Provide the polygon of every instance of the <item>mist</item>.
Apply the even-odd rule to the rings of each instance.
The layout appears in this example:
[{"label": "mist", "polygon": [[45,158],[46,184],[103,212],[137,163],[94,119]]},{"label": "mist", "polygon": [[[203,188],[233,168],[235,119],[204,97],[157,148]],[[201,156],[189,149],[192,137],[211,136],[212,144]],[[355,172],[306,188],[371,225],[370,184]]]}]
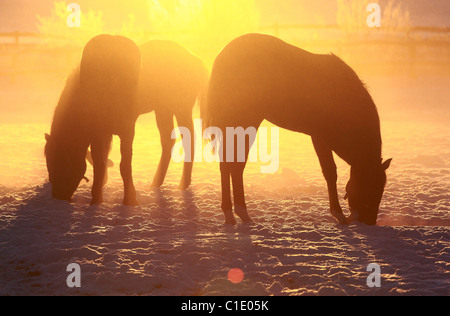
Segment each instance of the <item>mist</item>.
[{"label": "mist", "polygon": [[[78,258],[87,279],[79,294],[218,295],[300,295],[304,294],[363,295],[448,295],[448,281],[450,206],[450,24],[450,2],[434,0],[379,0],[381,27],[368,25],[368,0],[225,0],[180,0],[94,1],[80,0],[81,27],[68,27],[67,1],[0,0],[0,158],[0,264],[1,294],[71,294],[66,286],[58,283],[67,264]],[[310,136],[280,129],[276,173],[260,173],[265,164],[251,162],[245,172],[249,211],[257,224],[253,226],[224,227],[220,201],[221,191],[219,166],[215,163],[195,163],[191,188],[184,193],[177,190],[183,167],[183,162],[171,162],[165,185],[159,191],[149,188],[162,151],[154,113],[143,115],[137,122],[133,158],[133,172],[140,207],[131,209],[121,206],[123,191],[119,163],[121,158],[119,140],[114,137],[110,159],[114,162],[105,191],[105,204],[97,208],[89,207],[91,183],[82,182],[71,204],[51,200],[44,150],[54,111],[68,75],[79,65],[84,45],[93,37],[102,33],[124,35],[139,44],[156,39],[175,40],[201,59],[210,71],[216,57],[227,44],[238,36],[255,32],[275,36],[293,45],[317,54],[335,54],[353,68],[368,89],[379,111],[383,141],[383,159],[393,158],[376,228],[358,226],[347,229],[335,225],[329,211],[327,187]],[[372,291],[364,286],[366,265],[376,259],[384,270],[383,287]],[[337,158],[339,195],[346,212],[348,207],[343,199],[351,167]],[[231,286],[224,275],[232,268],[241,268],[246,277],[240,285]],[[88,166],[86,178],[93,179],[92,167]],[[196,106],[194,118],[198,119],[201,111]],[[270,129],[272,124],[264,122],[262,127]]]},{"label": "mist", "polygon": [[215,57],[228,42],[240,35],[252,32],[259,32],[277,36],[290,43],[307,50],[318,53],[334,53],[354,68],[371,90],[382,113],[392,115],[397,109],[401,109],[400,115],[412,115],[411,109],[418,110],[420,116],[436,114],[436,119],[441,120],[446,114],[447,85],[450,70],[447,15],[450,5],[444,1],[381,1],[383,27],[371,29],[365,24],[368,14],[365,9],[367,2],[337,1],[288,1],[278,2],[266,0],[244,1],[229,1],[226,6],[210,1],[146,1],[140,0],[129,4],[119,3],[79,1],[83,16],[81,28],[69,28],[66,21],[69,13],[64,2],[42,1],[38,4],[33,1],[1,1],[2,36],[0,37],[2,70],[0,74],[1,92],[0,123],[48,123],[68,72],[78,65],[83,45],[91,38],[100,33],[109,33],[126,35],[139,43],[152,39],[169,39],[179,42],[203,59],[211,67]]}]

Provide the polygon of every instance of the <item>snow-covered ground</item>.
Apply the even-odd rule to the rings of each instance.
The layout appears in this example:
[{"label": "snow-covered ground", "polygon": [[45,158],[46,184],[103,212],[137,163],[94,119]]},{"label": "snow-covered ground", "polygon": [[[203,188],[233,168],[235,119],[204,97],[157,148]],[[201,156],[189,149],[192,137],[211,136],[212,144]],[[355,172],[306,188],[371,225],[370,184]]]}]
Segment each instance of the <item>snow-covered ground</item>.
[{"label": "snow-covered ground", "polygon": [[[417,118],[413,121],[392,114],[383,107],[382,114],[385,158],[393,158],[377,227],[361,225],[342,226],[335,223],[328,210],[328,199],[326,185],[310,140],[307,136],[284,131],[280,135],[280,171],[275,174],[260,174],[258,164],[248,166],[245,178],[248,205],[255,224],[249,225],[226,226],[220,207],[220,183],[218,164],[195,164],[192,188],[185,192],[177,191],[182,165],[171,165],[165,184],[160,191],[149,188],[160,155],[159,138],[152,116],[140,120],[137,129],[134,163],[134,174],[140,207],[134,208],[121,206],[123,190],[118,168],[120,157],[116,137],[111,156],[117,166],[110,170],[110,180],[105,192],[105,204],[99,207],[90,207],[90,184],[82,184],[76,193],[72,204],[51,200],[43,153],[44,135],[49,129],[48,124],[0,124],[0,295],[324,295],[450,295],[450,128],[445,118],[438,122]],[[67,288],[66,279],[70,273],[65,270],[70,263],[78,263],[81,268],[81,288]],[[381,269],[381,288],[368,288],[366,281],[368,276],[367,265],[377,263]],[[339,159],[339,190],[342,197],[349,172],[349,167]],[[237,285],[227,280],[228,270],[239,267],[244,273],[244,280]],[[86,175],[92,180],[91,167]]]}]

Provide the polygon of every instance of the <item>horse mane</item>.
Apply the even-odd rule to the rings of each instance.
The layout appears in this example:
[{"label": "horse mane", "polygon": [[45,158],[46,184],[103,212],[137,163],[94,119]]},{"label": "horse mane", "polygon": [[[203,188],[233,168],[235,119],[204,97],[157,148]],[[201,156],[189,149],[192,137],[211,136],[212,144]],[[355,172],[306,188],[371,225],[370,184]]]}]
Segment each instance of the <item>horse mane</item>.
[{"label": "horse mane", "polygon": [[336,66],[341,68],[341,70],[346,70],[341,73],[343,73],[347,74],[349,76],[348,79],[352,79],[359,82],[366,90],[369,90],[367,84],[362,80],[361,79],[353,68],[348,65],[343,59],[333,53],[330,53],[330,56],[334,59],[335,63]]},{"label": "horse mane", "polygon": [[65,86],[60,97],[57,105],[54,111],[52,126],[52,135],[54,130],[56,133],[60,126],[61,120],[64,120],[73,105],[75,95],[79,82],[79,69],[77,68],[67,77]]},{"label": "horse mane", "polygon": [[330,55],[333,60],[333,65],[338,71],[334,72],[340,74],[345,77],[339,78],[339,82],[345,84],[346,81],[351,81],[359,84],[362,89],[358,89],[357,96],[370,100],[371,105],[368,109],[370,111],[365,113],[368,113],[371,120],[365,122],[367,127],[371,126],[373,127],[366,130],[367,134],[365,137],[369,137],[375,140],[380,143],[374,148],[374,152],[371,156],[375,157],[375,163],[379,162],[378,158],[382,156],[382,151],[381,124],[378,110],[372,97],[368,85],[363,81],[359,77],[355,70],[339,57],[331,53]]},{"label": "horse mane", "polygon": [[[77,124],[75,117],[73,116],[77,101],[79,81],[79,68],[75,68],[72,72],[66,79],[65,85],[61,94],[57,105],[54,111],[51,127],[51,131],[50,134],[52,139],[59,139],[64,137],[68,133],[73,132],[72,128],[73,124]],[[49,152],[48,146],[45,146],[44,154],[47,156]]]}]

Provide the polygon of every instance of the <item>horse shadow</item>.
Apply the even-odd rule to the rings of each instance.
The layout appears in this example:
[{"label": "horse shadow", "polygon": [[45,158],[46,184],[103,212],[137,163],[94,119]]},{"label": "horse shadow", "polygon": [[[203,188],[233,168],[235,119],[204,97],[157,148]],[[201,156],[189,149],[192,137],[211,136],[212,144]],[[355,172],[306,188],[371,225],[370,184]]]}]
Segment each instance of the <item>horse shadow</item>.
[{"label": "horse shadow", "polygon": [[[372,271],[365,270],[369,264],[376,264],[380,266],[381,272],[381,288],[367,289],[369,295],[446,295],[448,291],[446,282],[445,261],[442,257],[442,252],[431,251],[437,241],[449,240],[447,233],[433,230],[432,235],[436,235],[434,241],[427,240],[421,230],[427,228],[378,226],[369,227],[365,225],[356,225],[348,227],[343,227],[343,234],[348,240],[348,245],[360,247],[366,255],[358,259],[361,264],[359,275],[365,276],[360,278],[360,286],[366,287],[366,278]],[[448,262],[449,256],[447,252],[446,258]]]},{"label": "horse shadow", "polygon": [[[76,208],[68,202],[53,200],[49,197],[51,193],[51,185],[48,183],[33,189],[29,194],[21,200],[15,200],[19,203],[17,210],[13,213],[14,219],[1,231],[0,238],[1,245],[0,250],[2,264],[2,293],[9,295],[25,295],[39,293],[53,293],[58,286],[50,279],[67,287],[65,281],[65,273],[68,263],[61,255],[65,250],[70,248],[73,243],[68,233],[71,229],[73,212]],[[14,207],[14,202],[10,209]]]},{"label": "horse shadow", "polygon": [[[141,269],[140,276],[151,278],[144,267],[145,263],[159,258],[158,248],[180,235],[173,236],[172,232],[184,234],[184,230],[195,239],[198,229],[196,195],[190,191],[173,193],[158,189],[150,202],[140,207],[130,207],[119,205],[88,206],[83,203],[72,203],[51,199],[51,184],[47,183],[25,192],[23,198],[11,204],[11,219],[9,223],[2,224],[0,232],[0,275],[3,285],[0,294],[11,295],[90,295],[101,293],[112,293],[110,287],[120,286],[121,282],[107,276],[115,275],[119,278],[126,278],[132,268],[136,270]],[[69,275],[67,268],[72,262],[81,266],[82,287],[73,289],[68,287],[66,282]],[[175,222],[181,216],[192,220]],[[173,209],[178,212],[173,219]],[[182,238],[181,243],[190,243]],[[179,209],[180,203],[186,206]],[[154,211],[148,211],[151,205]]]},{"label": "horse shadow", "polygon": [[199,197],[190,189],[181,191],[177,190],[171,190],[163,188],[152,188],[149,199],[147,199],[146,203],[141,205],[142,208],[151,210],[151,217],[156,220],[161,219],[169,221],[173,224],[176,219],[179,218],[189,220],[195,225],[198,226],[200,208],[197,205],[196,201]]}]

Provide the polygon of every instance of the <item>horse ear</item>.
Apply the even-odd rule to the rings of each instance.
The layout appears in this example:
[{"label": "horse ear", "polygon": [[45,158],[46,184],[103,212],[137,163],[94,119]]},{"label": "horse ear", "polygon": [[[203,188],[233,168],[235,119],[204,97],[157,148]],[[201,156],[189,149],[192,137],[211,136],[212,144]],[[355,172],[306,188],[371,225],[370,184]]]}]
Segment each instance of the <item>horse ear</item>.
[{"label": "horse ear", "polygon": [[45,134],[45,138],[48,143],[50,139],[50,135],[49,134]]},{"label": "horse ear", "polygon": [[383,170],[385,170],[386,172],[387,168],[388,170],[391,164],[393,159],[390,159],[388,160],[382,164],[382,166]]},{"label": "horse ear", "polygon": [[[94,164],[91,152],[92,151],[88,150],[86,156],[86,160],[93,166]],[[114,162],[112,160],[108,159],[107,164],[107,168],[111,168],[114,167]]]},{"label": "horse ear", "polygon": [[114,162],[112,160],[108,159],[107,166],[109,168],[115,167],[114,166]]}]

